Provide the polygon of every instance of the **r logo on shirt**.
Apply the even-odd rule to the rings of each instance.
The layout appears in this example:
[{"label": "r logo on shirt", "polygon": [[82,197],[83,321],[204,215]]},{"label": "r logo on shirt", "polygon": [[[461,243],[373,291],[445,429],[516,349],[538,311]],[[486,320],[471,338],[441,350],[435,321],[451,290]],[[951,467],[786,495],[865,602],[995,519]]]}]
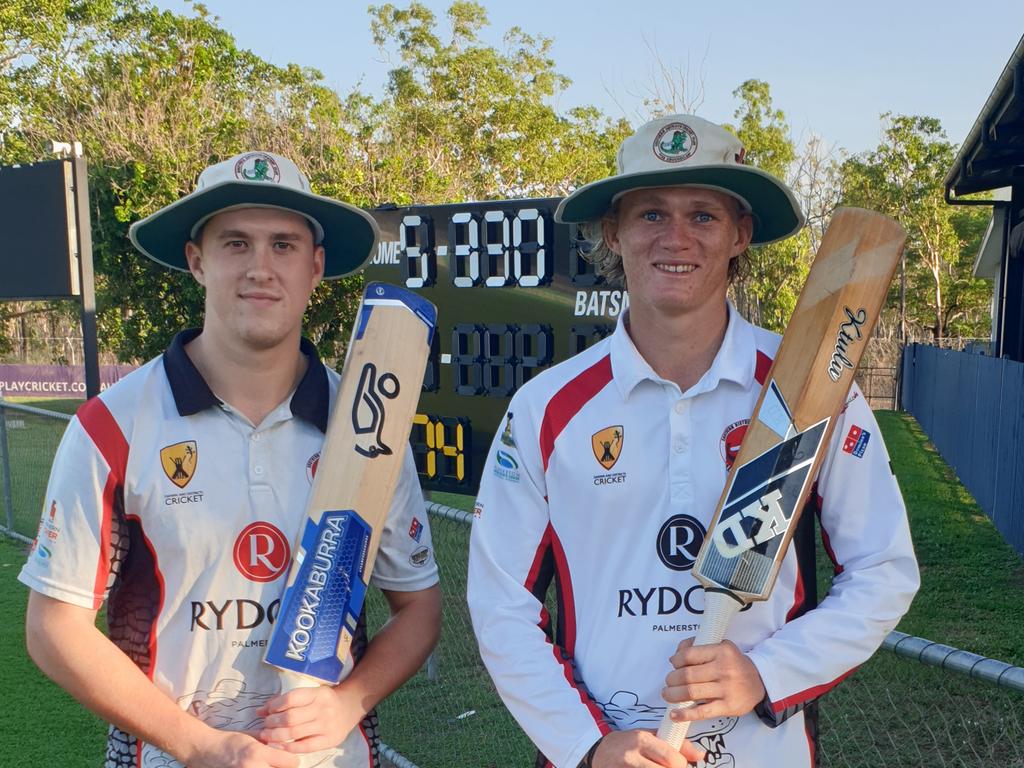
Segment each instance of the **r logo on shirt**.
[{"label": "r logo on shirt", "polygon": [[290,546],[287,537],[275,526],[266,522],[258,521],[249,525],[240,532],[233,546],[233,557],[236,568],[247,579],[257,582],[271,582],[286,572],[290,563]]},{"label": "r logo on shirt", "polygon": [[668,519],[659,530],[656,546],[657,553],[663,564],[672,570],[685,571],[692,569],[705,538],[707,531],[700,521],[689,515],[677,514]]}]

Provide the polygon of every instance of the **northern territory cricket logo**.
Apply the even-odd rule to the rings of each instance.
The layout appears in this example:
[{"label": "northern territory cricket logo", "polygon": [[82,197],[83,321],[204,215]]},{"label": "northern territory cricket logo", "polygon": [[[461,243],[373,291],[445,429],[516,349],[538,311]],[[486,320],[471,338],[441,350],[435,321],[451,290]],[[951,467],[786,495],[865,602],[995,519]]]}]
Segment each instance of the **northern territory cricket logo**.
[{"label": "northern territory cricket logo", "polygon": [[623,443],[623,425],[617,425],[608,427],[597,432],[592,435],[592,447],[596,460],[607,470],[612,469],[620,455]]},{"label": "northern territory cricket logo", "polygon": [[821,449],[829,419],[824,419],[805,430],[794,434],[736,470],[721,512],[711,534],[711,546],[703,555],[697,567],[700,574],[729,590],[758,594],[769,581],[776,555],[804,494],[816,456]]},{"label": "northern territory cricket logo", "polygon": [[237,178],[249,181],[256,181],[279,182],[281,177],[281,171],[275,160],[271,156],[261,153],[249,153],[238,159],[234,167],[234,173]]},{"label": "northern territory cricket logo", "polygon": [[400,383],[393,373],[385,373],[378,376],[376,366],[371,362],[367,362],[362,369],[352,410],[352,424],[357,436],[371,436],[369,441],[355,444],[355,450],[362,455],[371,458],[381,455],[391,455],[392,448],[385,444],[382,437],[386,415],[386,410],[381,396],[387,399],[394,399],[400,392]]},{"label": "northern territory cricket logo", "polygon": [[162,448],[160,452],[161,465],[168,479],[180,488],[184,488],[190,481],[194,475],[197,464],[197,441],[184,441]]},{"label": "northern territory cricket logo", "polygon": [[679,122],[675,122],[667,124],[658,132],[653,143],[653,151],[658,158],[666,162],[675,163],[681,162],[692,156],[696,151],[698,142],[695,132],[686,124]]},{"label": "northern territory cricket logo", "polygon": [[828,375],[832,381],[838,382],[844,368],[853,369],[854,365],[846,354],[850,344],[862,339],[861,327],[867,322],[867,314],[864,308],[860,308],[855,314],[849,307],[844,307],[844,311],[848,319],[840,325],[835,346],[835,351],[830,360],[828,368]]}]

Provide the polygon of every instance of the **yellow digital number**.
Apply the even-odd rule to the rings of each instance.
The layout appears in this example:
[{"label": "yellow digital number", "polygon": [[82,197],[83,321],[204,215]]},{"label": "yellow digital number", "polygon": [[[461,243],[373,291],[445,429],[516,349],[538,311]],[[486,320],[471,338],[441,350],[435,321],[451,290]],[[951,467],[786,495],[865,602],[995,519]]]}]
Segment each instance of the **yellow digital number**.
[{"label": "yellow digital number", "polygon": [[[451,419],[449,424],[445,424],[444,418],[418,413],[413,417],[413,426],[423,426],[425,451],[425,477],[433,481],[438,475],[438,453],[454,461],[454,478],[461,483],[466,477],[464,449],[465,427],[461,420]],[[449,432],[449,428],[454,428],[454,435]],[[453,436],[454,440],[448,441]]]}]

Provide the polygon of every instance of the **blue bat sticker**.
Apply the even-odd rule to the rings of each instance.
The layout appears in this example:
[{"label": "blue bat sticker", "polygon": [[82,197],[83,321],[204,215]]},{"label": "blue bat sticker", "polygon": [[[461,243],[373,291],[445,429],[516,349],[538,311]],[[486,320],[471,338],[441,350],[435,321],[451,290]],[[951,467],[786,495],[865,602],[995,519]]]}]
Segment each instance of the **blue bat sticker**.
[{"label": "blue bat sticker", "polygon": [[298,574],[283,596],[277,623],[266,654],[266,661],[279,668],[314,677],[328,684],[338,684],[343,672],[343,660],[337,658],[338,639],[343,631],[354,634],[365,596],[367,585],[363,578],[371,534],[371,527],[353,510],[324,512],[317,526],[307,519],[301,541],[302,558]]}]

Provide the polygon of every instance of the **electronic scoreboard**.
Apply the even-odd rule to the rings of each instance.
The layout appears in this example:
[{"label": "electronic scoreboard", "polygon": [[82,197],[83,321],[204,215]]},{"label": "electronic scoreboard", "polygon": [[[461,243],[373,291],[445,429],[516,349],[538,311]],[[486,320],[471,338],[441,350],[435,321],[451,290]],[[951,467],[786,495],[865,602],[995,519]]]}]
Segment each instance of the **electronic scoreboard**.
[{"label": "electronic scoreboard", "polygon": [[583,257],[589,247],[574,224],[555,224],[554,216],[560,197],[429,206],[385,207],[371,210],[382,232],[377,251],[365,269],[366,279],[393,283],[420,293],[438,307],[438,322],[411,438],[422,485],[426,489],[476,495],[487,453],[512,394],[532,377],[610,334],[629,301],[624,290],[608,286]]}]

